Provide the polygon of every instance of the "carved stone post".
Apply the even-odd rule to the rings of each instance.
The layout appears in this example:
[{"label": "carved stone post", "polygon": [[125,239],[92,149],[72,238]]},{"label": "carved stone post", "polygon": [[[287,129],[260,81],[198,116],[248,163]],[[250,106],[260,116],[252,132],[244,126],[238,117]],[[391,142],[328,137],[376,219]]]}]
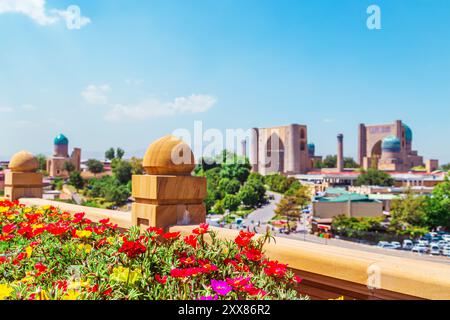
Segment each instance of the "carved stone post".
[{"label": "carved stone post", "polygon": [[206,196],[206,177],[192,177],[191,173],[195,166],[194,155],[187,144],[173,136],[168,135],[158,140],[149,146],[143,160],[143,165],[146,175],[132,175],[132,195],[135,199],[132,208],[132,223],[144,229],[150,226],[165,228],[174,225],[200,224],[206,220],[206,209],[203,201]]},{"label": "carved stone post", "polygon": [[10,161],[9,166],[10,171],[5,174],[5,198],[12,201],[22,198],[42,198],[43,192],[43,177],[42,173],[36,173],[39,167],[39,163],[36,157],[35,157],[30,153],[26,151],[21,151],[13,156]]}]

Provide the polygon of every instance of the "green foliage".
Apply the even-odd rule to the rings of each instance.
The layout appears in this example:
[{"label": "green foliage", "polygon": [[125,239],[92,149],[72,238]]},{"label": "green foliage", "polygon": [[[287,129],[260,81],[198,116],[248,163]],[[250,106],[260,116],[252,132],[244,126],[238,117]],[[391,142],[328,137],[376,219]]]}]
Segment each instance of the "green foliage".
[{"label": "green foliage", "polygon": [[392,223],[404,226],[424,226],[426,221],[426,206],[427,198],[423,196],[416,196],[410,190],[406,193],[406,197],[402,199],[393,199],[391,206],[391,211]]},{"label": "green foliage", "polygon": [[88,170],[94,174],[94,175],[100,173],[104,171],[104,166],[102,162],[98,160],[94,159],[89,159],[86,164],[88,168]]},{"label": "green foliage", "polygon": [[[322,162],[317,163],[315,167],[318,168],[336,168],[337,166],[337,155],[327,155],[322,161]],[[344,168],[358,168],[360,167],[358,163],[351,157],[344,157]]]},{"label": "green foliage", "polygon": [[111,147],[111,148],[106,151],[105,154],[105,159],[109,160],[110,161],[114,159],[115,157],[115,152],[114,148]]},{"label": "green foliage", "polygon": [[447,176],[444,182],[437,185],[434,189],[431,196],[428,199],[426,207],[426,223],[428,227],[434,228],[440,226],[446,228],[450,228],[450,182]]},{"label": "green foliage", "polygon": [[36,157],[39,163],[39,169],[37,169],[41,172],[46,171],[47,161],[47,160],[46,156],[42,154],[37,154]]},{"label": "green foliage", "polygon": [[236,211],[238,208],[241,202],[238,196],[232,194],[228,194],[224,197],[223,202],[223,207],[228,210],[231,211]]},{"label": "green foliage", "polygon": [[121,160],[123,157],[125,153],[125,151],[123,149],[119,148],[117,148],[116,151],[116,157]]},{"label": "green foliage", "polygon": [[69,184],[73,186],[77,189],[82,189],[84,185],[84,181],[82,177],[81,176],[80,172],[76,171],[74,171],[70,173],[69,182]]},{"label": "green foliage", "polygon": [[99,179],[90,179],[88,189],[89,187],[88,195],[91,197],[96,198],[100,197],[104,199],[109,202],[113,202],[115,205],[119,206],[125,203],[130,196],[130,192],[126,185],[121,184],[114,176],[106,176]]},{"label": "green foliage", "polygon": [[122,184],[126,184],[131,180],[132,174],[132,165],[127,161],[122,160],[118,159],[114,159],[112,162],[112,171],[117,180]]},{"label": "green foliage", "polygon": [[368,185],[371,186],[393,186],[394,184],[394,180],[389,174],[379,170],[374,169],[370,169],[366,171],[362,171],[362,172],[358,177],[355,183],[358,186]]},{"label": "green foliage", "polygon": [[141,175],[144,173],[143,164],[142,165],[143,159],[132,157],[129,162],[132,168],[132,174],[135,175]]},{"label": "green foliage", "polygon": [[441,170],[446,171],[450,171],[450,163],[446,164],[441,166]]},{"label": "green foliage", "polygon": [[64,183],[64,180],[62,178],[58,177],[57,177],[53,180],[52,180],[51,184],[53,189],[56,190],[62,190],[62,187]]},{"label": "green foliage", "polygon": [[363,238],[365,233],[370,232],[381,232],[386,231],[382,224],[384,217],[348,217],[344,215],[340,215],[333,218],[332,224],[332,228],[333,232],[339,234],[350,237],[354,237]]},{"label": "green foliage", "polygon": [[269,190],[280,193],[286,193],[291,187],[294,183],[298,183],[298,180],[292,177],[288,178],[278,173],[274,174],[271,174],[264,177],[265,184],[268,186]]},{"label": "green foliage", "polygon": [[233,179],[225,178],[221,178],[219,182],[219,189],[224,193],[233,195],[238,193],[241,186],[241,184],[238,180],[234,178]]}]

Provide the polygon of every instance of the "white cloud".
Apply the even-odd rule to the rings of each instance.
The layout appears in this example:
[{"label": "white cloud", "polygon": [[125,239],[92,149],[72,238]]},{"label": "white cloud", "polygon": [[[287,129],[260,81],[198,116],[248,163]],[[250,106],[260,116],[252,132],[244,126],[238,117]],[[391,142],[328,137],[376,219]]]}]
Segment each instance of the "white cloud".
[{"label": "white cloud", "polygon": [[178,115],[200,113],[208,110],[216,104],[217,100],[215,97],[208,95],[194,94],[187,97],[179,97],[169,102],[164,102],[154,99],[145,101],[135,105],[122,105],[118,104],[113,106],[107,113],[105,117],[106,120],[114,122],[127,119],[130,120],[144,120],[146,119]]},{"label": "white cloud", "polygon": [[106,105],[108,102],[108,94],[110,91],[110,86],[106,84],[98,86],[94,85],[90,85],[85,88],[81,93],[82,97],[83,96],[87,103],[95,105]]},{"label": "white cloud", "polygon": [[75,12],[68,9],[64,10],[56,10],[56,9],[51,11],[54,13],[65,20],[66,24],[69,29],[76,28],[74,29],[79,29],[84,26],[90,23],[92,23],[91,22],[90,18],[86,17],[80,15],[78,22],[77,20],[77,16]]},{"label": "white cloud", "polygon": [[0,106],[0,113],[6,113],[13,112],[14,110],[13,108],[5,106]]},{"label": "white cloud", "polygon": [[[24,14],[40,25],[45,26],[51,25],[62,20],[66,21],[67,26],[69,27],[68,21],[72,21],[74,17],[74,13],[68,9],[64,10],[53,9],[49,10],[46,9],[46,0],[0,0],[0,14],[7,13],[15,13]],[[90,19],[80,15],[78,27],[76,29],[90,23]]]}]

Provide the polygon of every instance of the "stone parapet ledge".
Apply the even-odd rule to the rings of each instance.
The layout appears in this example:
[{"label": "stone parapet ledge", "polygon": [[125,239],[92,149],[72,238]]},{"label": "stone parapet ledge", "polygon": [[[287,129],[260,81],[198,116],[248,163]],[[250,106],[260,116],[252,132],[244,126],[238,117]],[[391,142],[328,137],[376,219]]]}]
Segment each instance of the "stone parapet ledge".
[{"label": "stone parapet ledge", "polygon": [[36,206],[40,207],[48,205],[58,208],[63,211],[73,214],[78,213],[85,213],[87,218],[93,221],[93,222],[97,222],[103,219],[109,218],[111,223],[117,224],[120,229],[124,230],[129,228],[132,226],[131,219],[131,212],[123,212],[112,210],[96,208],[88,207],[77,205],[69,204],[57,201],[52,201],[44,199],[32,198],[21,198],[18,202],[27,206]]},{"label": "stone parapet ledge", "polygon": [[[414,297],[437,300],[442,299],[450,299],[450,266],[447,264],[396,257],[357,250],[324,245],[283,238],[276,238],[276,242],[267,243],[265,247],[266,254],[270,259],[277,260],[282,263],[287,263],[292,269],[320,275],[365,286],[369,283],[378,290],[384,290]],[[238,231],[234,230],[210,227],[210,229],[217,232],[219,238],[233,240],[238,236]],[[171,232],[179,231],[184,235],[190,234],[195,226],[175,226],[170,228]]]}]

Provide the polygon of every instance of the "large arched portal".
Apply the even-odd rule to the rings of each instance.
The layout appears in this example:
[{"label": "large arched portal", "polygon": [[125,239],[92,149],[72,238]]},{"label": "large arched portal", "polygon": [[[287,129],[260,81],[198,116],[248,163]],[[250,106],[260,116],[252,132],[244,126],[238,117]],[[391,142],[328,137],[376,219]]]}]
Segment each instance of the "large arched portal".
[{"label": "large arched portal", "polygon": [[285,151],[284,144],[277,133],[272,133],[267,141],[266,146],[266,152],[267,160],[265,164],[265,168],[266,168],[268,172],[284,172],[284,155]]},{"label": "large arched portal", "polygon": [[382,140],[379,140],[373,147],[371,151],[371,167],[375,169],[378,169],[378,164],[382,154]]}]

